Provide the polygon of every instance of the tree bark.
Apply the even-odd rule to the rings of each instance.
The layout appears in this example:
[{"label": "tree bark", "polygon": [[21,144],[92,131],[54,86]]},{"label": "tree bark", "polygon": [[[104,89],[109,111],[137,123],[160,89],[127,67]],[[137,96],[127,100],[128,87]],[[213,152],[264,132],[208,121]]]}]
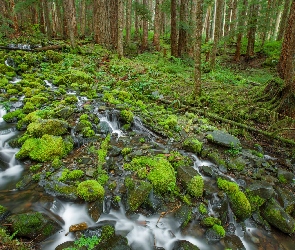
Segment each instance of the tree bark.
[{"label": "tree bark", "polygon": [[50,13],[48,3],[49,5],[48,1],[44,0],[46,1],[43,0],[42,3],[44,11],[44,16],[45,28],[47,36],[50,39],[52,36],[52,26],[50,20]]},{"label": "tree bark", "polygon": [[292,3],[288,20],[285,32],[280,59],[278,66],[278,72],[280,77],[285,80],[285,86],[283,90],[283,95],[282,100],[280,104],[279,110],[285,115],[295,118],[295,81],[294,76],[295,70],[294,66],[295,46],[295,1],[293,0]]},{"label": "tree bark", "polygon": [[178,43],[178,56],[181,57],[188,53],[188,34],[187,30],[188,24],[188,0],[181,0],[180,7],[180,19]]},{"label": "tree bark", "polygon": [[124,19],[124,1],[122,0],[118,0],[118,36],[117,41],[118,39],[117,51],[120,59],[121,58],[123,57],[123,37]]},{"label": "tree bark", "polygon": [[11,15],[12,18],[11,19],[13,22],[13,28],[16,34],[20,33],[19,32],[19,27],[17,14],[15,12],[15,1],[13,0],[9,0]]},{"label": "tree bark", "polygon": [[250,14],[248,24],[249,22],[248,37],[248,41],[246,55],[246,60],[250,60],[251,57],[254,56],[255,52],[254,51],[255,41],[255,37],[257,26],[257,22],[259,5],[257,4],[252,4],[250,7],[250,11],[249,9]]},{"label": "tree bark", "polygon": [[171,0],[171,32],[170,36],[171,44],[171,56],[177,57],[178,55],[177,35],[177,0]]},{"label": "tree bark", "polygon": [[154,27],[154,32],[153,43],[157,51],[160,51],[160,40],[161,22],[161,15],[160,8],[161,0],[156,0],[155,5],[155,10]]},{"label": "tree bark", "polygon": [[279,41],[283,39],[284,34],[289,13],[291,0],[285,0],[284,8],[280,24],[277,40]]},{"label": "tree bark", "polygon": [[236,48],[234,60],[237,62],[241,61],[240,60],[241,52],[241,45],[243,33],[243,27],[245,22],[244,19],[246,13],[248,2],[249,1],[245,0],[243,2],[243,7],[239,14],[239,18],[238,25],[237,27],[239,31],[238,32],[237,37]]},{"label": "tree bark", "polygon": [[195,37],[196,35],[195,42],[195,68],[194,73],[195,91],[195,96],[199,96],[201,93],[201,52],[202,36],[202,32],[203,12],[203,0],[197,0],[196,3],[196,30]]},{"label": "tree bark", "polygon": [[131,16],[132,10],[132,0],[127,0],[126,7],[126,43],[128,46],[131,40],[131,22],[132,14]]},{"label": "tree bark", "polygon": [[85,38],[86,22],[86,0],[81,0],[80,7],[81,10],[80,11],[81,15],[80,18],[80,36],[81,38]]},{"label": "tree bark", "polygon": [[73,48],[77,47],[76,46],[75,36],[75,32],[77,28],[76,18],[75,1],[73,0],[66,0],[66,11],[68,12],[67,19],[67,23],[69,34],[70,41],[72,49]]},{"label": "tree bark", "polygon": [[[139,38],[139,29],[140,31],[139,26],[139,15],[137,10],[136,9],[135,16],[135,24],[134,22],[135,28],[135,40],[138,40]],[[139,0],[135,0],[135,3],[138,4],[139,4]]]},{"label": "tree bark", "polygon": [[217,47],[220,39],[221,29],[222,18],[223,6],[224,1],[222,0],[217,0],[216,3],[216,12],[215,23],[214,38],[214,42],[211,54],[210,67],[212,69],[216,68],[215,67],[217,50]]},{"label": "tree bark", "polygon": [[[147,50],[148,46],[148,21],[147,17],[143,17],[143,35],[142,40],[141,51],[143,51]],[[143,0],[143,3],[144,7],[148,9],[149,8],[148,3],[148,1],[147,0]]]}]

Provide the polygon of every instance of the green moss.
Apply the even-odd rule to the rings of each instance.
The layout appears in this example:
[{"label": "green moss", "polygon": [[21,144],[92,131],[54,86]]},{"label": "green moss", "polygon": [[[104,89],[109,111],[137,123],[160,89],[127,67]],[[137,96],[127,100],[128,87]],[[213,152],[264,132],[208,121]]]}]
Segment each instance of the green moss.
[{"label": "green moss", "polygon": [[183,156],[180,152],[176,151],[171,151],[167,159],[171,164],[174,168],[176,171],[179,166],[191,166],[193,165],[193,161],[188,157],[187,156]]},{"label": "green moss", "polygon": [[12,112],[9,112],[3,116],[4,121],[9,122],[7,123],[12,122],[13,122],[17,119],[19,119],[19,117],[22,117],[23,113],[21,109],[17,110],[16,110]]},{"label": "green moss", "polygon": [[77,85],[79,89],[84,91],[88,89],[93,82],[93,81],[92,77],[88,74],[82,71],[76,70],[70,70],[70,73],[63,76],[57,77],[55,81],[55,84],[59,86],[60,85],[70,86],[72,84],[77,84]]},{"label": "green moss", "polygon": [[104,196],[104,189],[97,181],[93,180],[88,180],[80,183],[77,188],[77,195],[86,201],[91,202],[97,200],[102,200]]},{"label": "green moss", "polygon": [[213,229],[220,237],[224,237],[225,235],[225,229],[220,225],[215,224],[213,227]]},{"label": "green moss", "polygon": [[204,215],[205,214],[207,214],[208,213],[207,208],[202,202],[199,206],[199,212]]},{"label": "green moss", "polygon": [[218,187],[226,192],[229,198],[231,205],[233,211],[236,216],[242,220],[243,220],[247,218],[251,215],[251,211],[252,211],[250,203],[245,194],[241,191],[239,189],[238,185],[235,183],[224,180],[218,177],[217,182]]},{"label": "green moss", "polygon": [[19,250],[29,250],[35,248],[32,246],[27,242],[24,243],[16,239],[13,239],[13,235],[9,235],[3,228],[0,228],[0,247],[4,249]]},{"label": "green moss", "polygon": [[109,225],[106,225],[102,227],[101,238],[102,241],[106,241],[113,237],[115,233],[114,227],[113,227]]},{"label": "green moss", "polygon": [[63,60],[63,55],[60,53],[56,52],[52,50],[47,50],[45,53],[45,57],[50,61],[53,63],[57,63]]},{"label": "green moss", "polygon": [[33,172],[37,172],[42,168],[42,164],[35,164],[37,165],[33,165],[30,167],[30,171]]},{"label": "green moss", "polygon": [[200,176],[194,176],[188,184],[187,189],[189,193],[190,194],[195,197],[198,198],[202,197],[203,194],[204,184],[203,178]]},{"label": "green moss", "polygon": [[0,206],[0,215],[6,212],[7,210],[7,208],[1,205]]},{"label": "green moss", "polygon": [[141,157],[133,158],[129,165],[124,165],[124,169],[129,169],[133,171],[139,171],[142,173],[146,172],[142,169],[145,168],[148,173],[147,178],[152,184],[155,191],[159,193],[165,193],[170,191],[174,191],[176,184],[176,179],[174,170],[169,161],[162,157],[149,157],[143,156]]},{"label": "green moss", "polygon": [[132,152],[132,148],[125,147],[127,148],[123,148],[121,152],[123,156],[125,156],[131,153]]},{"label": "green moss", "polygon": [[207,227],[212,227],[216,224],[217,225],[221,225],[221,223],[220,219],[209,216],[209,217],[204,218],[202,221],[202,225],[206,226]]},{"label": "green moss", "polygon": [[110,140],[110,135],[109,133],[103,142],[102,142],[99,150],[98,151],[98,169],[101,169],[103,164],[104,164],[108,149]]},{"label": "green moss", "polygon": [[127,189],[132,190],[135,188],[135,183],[131,177],[126,177],[124,181],[124,184]]},{"label": "green moss", "polygon": [[266,201],[266,200],[257,195],[253,195],[251,192],[247,191],[245,193],[251,206],[251,211],[253,212],[259,210],[259,209]]},{"label": "green moss", "polygon": [[183,148],[191,152],[196,153],[200,153],[202,149],[202,145],[204,145],[199,140],[192,138],[187,138],[183,143]]},{"label": "green moss", "polygon": [[27,129],[27,133],[28,133],[34,137],[41,137],[46,134],[58,136],[58,135],[62,135],[66,133],[69,126],[67,122],[56,119],[40,119],[36,122],[33,122],[28,125]]},{"label": "green moss", "polygon": [[60,166],[61,168],[62,162],[58,157],[55,157],[53,161],[52,160],[52,164],[51,164],[53,168],[58,169]]},{"label": "green moss", "polygon": [[134,115],[133,114],[130,110],[123,110],[120,112],[120,116],[125,123],[129,124],[133,122]]},{"label": "green moss", "polygon": [[83,177],[84,176],[84,172],[81,170],[73,170],[71,171],[67,169],[64,169],[59,180],[60,181],[64,182],[65,181],[70,181],[79,179]]},{"label": "green moss", "polygon": [[32,177],[32,180],[36,182],[38,182],[40,180],[41,176],[41,175],[39,172],[38,174],[34,174]]},{"label": "green moss", "polygon": [[60,158],[66,155],[69,151],[68,151],[70,147],[65,143],[61,137],[58,137],[50,135],[45,134],[40,138],[30,138],[26,140],[20,150],[15,156],[19,159],[25,159],[23,158],[29,157],[34,160],[36,160],[42,162],[48,161],[56,157]]},{"label": "green moss", "polygon": [[27,114],[33,112],[36,108],[34,104],[30,102],[26,102],[26,103],[23,108],[23,112]]}]

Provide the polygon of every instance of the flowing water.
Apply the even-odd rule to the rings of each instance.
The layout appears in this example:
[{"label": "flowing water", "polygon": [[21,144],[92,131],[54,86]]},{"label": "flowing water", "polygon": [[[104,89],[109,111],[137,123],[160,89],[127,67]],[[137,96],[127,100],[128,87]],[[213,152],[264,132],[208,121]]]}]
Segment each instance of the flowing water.
[{"label": "flowing water", "polygon": [[[172,249],[175,241],[180,240],[186,240],[196,245],[202,250],[214,249],[219,250],[224,249],[222,242],[208,243],[205,230],[200,226],[198,208],[193,209],[194,215],[192,221],[187,229],[183,231],[180,228],[180,223],[170,214],[160,218],[160,214],[154,214],[150,216],[146,216],[139,214],[127,215],[122,203],[119,210],[111,209],[102,213],[98,221],[94,221],[88,216],[86,204],[81,204],[59,200],[54,197],[52,197],[50,202],[42,203],[39,199],[44,195],[41,187],[34,187],[29,190],[15,190],[15,185],[20,179],[25,169],[25,165],[14,158],[19,149],[14,149],[9,146],[8,141],[17,136],[20,133],[14,129],[15,125],[6,123],[2,118],[6,112],[4,108],[0,106],[0,204],[9,207],[12,212],[22,211],[22,207],[29,206],[34,210],[42,212],[54,217],[57,222],[62,226],[62,230],[56,233],[41,244],[39,248],[46,250],[51,250],[61,243],[75,239],[72,233],[65,237],[70,225],[86,222],[90,227],[112,221],[115,225],[116,233],[127,237],[129,244],[133,250],[149,250],[154,249],[154,246],[162,247],[168,250]],[[240,238],[246,250],[267,249],[294,249],[294,240],[286,235],[274,230],[272,234],[265,230],[258,227],[254,222],[249,219],[243,224],[237,223],[229,206],[228,207],[228,234],[235,235]],[[147,138],[147,142],[156,147],[155,151],[164,152],[173,147],[173,143],[168,140],[162,142],[157,135],[144,126],[138,117],[135,117],[132,129],[134,133]],[[120,129],[120,124],[118,118],[118,111],[110,110],[101,113],[97,112],[100,122],[106,125],[117,143],[120,137],[131,136]],[[222,203],[216,193],[214,193],[208,204],[209,214],[213,216],[218,214]],[[193,154],[183,152],[191,157],[194,161],[194,168],[201,174],[200,168],[203,166],[211,166],[215,165],[208,161],[203,161]],[[79,108],[87,101],[87,98],[79,98]],[[205,182],[212,183],[212,178],[203,176]],[[47,87],[51,88],[52,84],[46,80]],[[235,179],[228,176],[233,182]],[[226,174],[218,172],[221,176]],[[77,94],[73,92],[67,94]]]}]

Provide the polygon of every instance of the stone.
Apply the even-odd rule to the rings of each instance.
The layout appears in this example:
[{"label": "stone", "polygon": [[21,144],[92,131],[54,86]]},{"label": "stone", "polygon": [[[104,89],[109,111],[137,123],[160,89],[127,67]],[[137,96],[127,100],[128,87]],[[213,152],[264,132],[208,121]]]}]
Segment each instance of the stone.
[{"label": "stone", "polygon": [[293,182],[294,176],[295,175],[291,172],[286,170],[280,169],[278,169],[278,171],[277,176],[280,182],[285,184],[289,184]]},{"label": "stone", "polygon": [[69,248],[74,249],[75,246],[74,241],[67,241],[65,242],[64,242],[56,247],[55,250],[61,250]]},{"label": "stone", "polygon": [[231,135],[226,132],[219,130],[215,130],[211,132],[207,132],[207,139],[211,142],[225,147],[232,148],[232,147],[237,148],[241,146],[239,139]]},{"label": "stone", "polygon": [[254,181],[252,184],[247,187],[247,190],[248,188],[250,194],[259,196],[260,197],[266,200],[270,199],[273,195],[274,194],[274,190],[272,186],[273,185],[271,185],[265,181]]},{"label": "stone", "polygon": [[184,240],[179,240],[175,242],[173,246],[172,250],[187,250],[185,249],[194,250],[201,250],[198,247],[188,241]]},{"label": "stone", "polygon": [[69,228],[69,232],[74,232],[84,230],[88,228],[88,226],[86,222],[82,222],[82,223],[71,225]]},{"label": "stone", "polygon": [[262,206],[260,211],[262,216],[268,223],[284,232],[285,233],[291,234],[294,232],[295,228],[295,220],[287,213],[284,210],[275,199],[274,200],[273,198],[268,201]]},{"label": "stone", "polygon": [[177,177],[180,181],[183,186],[186,187],[193,177],[199,175],[197,171],[191,166],[179,166],[177,170]]},{"label": "stone", "polygon": [[93,220],[96,221],[98,220],[103,212],[103,201],[99,200],[96,201],[89,204],[88,205],[88,213]]},{"label": "stone", "polygon": [[276,186],[275,189],[278,195],[277,199],[282,207],[283,207],[285,211],[289,214],[293,213],[295,210],[295,196],[292,192],[287,189]]},{"label": "stone", "polygon": [[246,250],[245,246],[244,246],[242,241],[241,241],[240,237],[239,237],[235,235],[226,235],[222,240],[222,241],[224,245],[225,249],[240,250]]},{"label": "stone", "polygon": [[186,205],[182,205],[179,209],[178,208],[174,214],[173,213],[174,218],[178,221],[181,226],[179,227],[183,228],[186,227],[188,223],[191,219],[192,213],[192,208]]}]

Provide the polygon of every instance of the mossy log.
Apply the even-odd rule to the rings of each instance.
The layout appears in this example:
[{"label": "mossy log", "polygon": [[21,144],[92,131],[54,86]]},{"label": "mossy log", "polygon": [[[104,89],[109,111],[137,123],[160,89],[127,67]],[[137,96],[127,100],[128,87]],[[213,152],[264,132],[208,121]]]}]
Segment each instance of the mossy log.
[{"label": "mossy log", "polygon": [[[258,133],[263,135],[280,141],[291,145],[295,145],[295,141],[284,138],[280,136],[276,135],[276,133],[264,131],[247,125],[242,123],[241,123],[231,120],[221,117],[218,115],[213,113],[207,112],[209,111],[199,109],[194,107],[190,107],[183,104],[178,103],[178,108],[183,110],[183,109],[200,114],[211,119],[217,120],[245,129],[249,131]],[[173,105],[172,101],[162,99],[161,102],[167,105]]]}]

